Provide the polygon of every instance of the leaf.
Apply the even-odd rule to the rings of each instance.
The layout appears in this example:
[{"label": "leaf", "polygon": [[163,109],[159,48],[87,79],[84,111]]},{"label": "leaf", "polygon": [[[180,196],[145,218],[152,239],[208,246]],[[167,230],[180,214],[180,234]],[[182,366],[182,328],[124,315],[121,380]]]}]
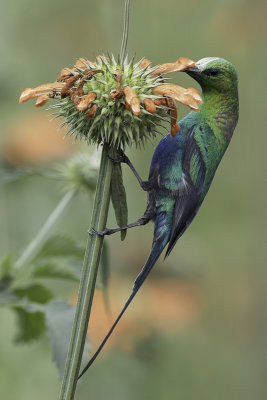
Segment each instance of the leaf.
[{"label": "leaf", "polygon": [[[127,225],[128,221],[128,211],[126,193],[123,181],[121,165],[119,164],[114,164],[112,171],[111,182],[111,198],[118,226],[121,227]],[[121,233],[121,240],[125,239],[127,231],[123,230]]]},{"label": "leaf", "polygon": [[[70,340],[75,311],[75,307],[61,300],[53,300],[44,307],[44,312],[45,312],[48,335],[50,339],[52,348],[53,359],[56,364],[59,373],[60,379],[62,379]],[[89,348],[88,342],[87,340],[85,348],[85,352],[88,352]]]},{"label": "leaf", "polygon": [[1,262],[0,267],[0,279],[2,279],[7,276],[10,275],[11,271],[12,264],[11,263],[11,256],[9,255],[5,255],[7,256],[4,256]]},{"label": "leaf", "polygon": [[32,276],[35,278],[47,278],[58,279],[69,280],[77,282],[79,281],[79,277],[72,271],[68,268],[65,268],[58,265],[58,263],[54,262],[51,261],[43,264],[37,265],[34,270]]},{"label": "leaf", "polygon": [[12,303],[13,302],[17,301],[17,297],[9,291],[1,284],[2,282],[0,284],[0,306],[10,306]]},{"label": "leaf", "polygon": [[13,292],[17,297],[23,298],[27,298],[29,301],[37,303],[44,304],[46,303],[54,297],[51,291],[45,287],[39,284],[30,284],[30,285],[20,288],[15,289]]},{"label": "leaf", "polygon": [[103,243],[103,248],[100,261],[99,271],[97,283],[97,287],[104,292],[105,303],[106,307],[107,310],[110,311],[109,301],[108,292],[108,283],[110,275],[110,267],[108,249],[106,242]]},{"label": "leaf", "polygon": [[5,305],[12,301],[13,301],[17,298],[11,293],[10,294],[9,288],[13,280],[11,273],[12,266],[11,261],[11,257],[10,255],[6,255],[2,260],[0,266],[0,305]]},{"label": "leaf", "polygon": [[66,235],[59,234],[48,239],[40,250],[35,259],[39,259],[51,257],[56,257],[60,256],[65,257],[75,257],[81,259],[83,258],[84,248],[76,243],[70,236]]},{"label": "leaf", "polygon": [[37,172],[32,169],[27,168],[23,169],[9,168],[5,168],[1,166],[0,177],[0,182],[4,182],[4,183],[8,182],[12,182],[20,179],[25,177],[26,176],[35,175],[36,173]]},{"label": "leaf", "polygon": [[23,342],[27,343],[40,337],[40,335],[44,333],[46,328],[45,325],[45,318],[43,313],[39,311],[33,312],[28,312],[25,308],[17,306],[13,308],[17,316],[18,326],[18,332],[14,340],[19,343]]},{"label": "leaf", "polygon": [[106,243],[107,242],[103,242],[103,248],[100,261],[99,274],[99,282],[104,289],[108,288],[107,287],[108,282],[110,274],[110,267],[109,260],[108,247]]}]

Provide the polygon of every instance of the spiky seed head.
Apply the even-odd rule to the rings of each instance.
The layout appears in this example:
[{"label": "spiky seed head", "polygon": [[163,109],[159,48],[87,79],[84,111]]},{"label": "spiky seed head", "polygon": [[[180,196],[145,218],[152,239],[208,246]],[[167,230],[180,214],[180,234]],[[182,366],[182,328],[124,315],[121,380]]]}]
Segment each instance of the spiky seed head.
[{"label": "spiky seed head", "polygon": [[174,100],[187,105],[198,112],[198,104],[202,102],[200,95],[193,89],[185,89],[177,85],[172,85],[166,82],[164,75],[169,72],[182,71],[196,64],[191,60],[181,57],[174,63],[167,63],[151,68],[151,61],[143,59],[136,63],[132,60],[128,63],[127,56],[124,62],[116,61],[114,57],[108,58],[104,56],[97,56],[95,63],[81,58],[77,60],[73,68],[63,68],[56,82],[39,86],[33,89],[26,89],[21,93],[20,102],[24,102],[31,98],[37,98],[36,107],[41,106],[53,98],[59,99],[58,103],[53,106],[55,116],[65,119],[63,124],[69,126],[68,134],[84,138],[90,143],[101,144],[106,143],[116,148],[124,148],[133,144],[137,146],[143,145],[147,139],[156,136],[156,128],[171,117],[171,135],[175,136],[179,130],[177,122],[177,111]]},{"label": "spiky seed head", "polygon": [[[160,122],[158,118],[164,118],[168,119],[168,111],[160,107],[155,114],[147,111],[144,105],[144,100],[148,98],[153,99],[159,98],[163,96],[152,95],[153,88],[162,82],[162,78],[157,76],[152,76],[153,68],[150,73],[146,74],[147,68],[141,68],[140,63],[126,62],[122,64],[118,62],[112,56],[111,60],[105,57],[98,57],[95,63],[84,63],[84,68],[79,68],[78,72],[80,79],[84,79],[83,91],[84,95],[79,104],[75,105],[70,96],[60,99],[58,103],[52,106],[56,111],[56,115],[63,118],[69,126],[69,133],[75,135],[75,137],[83,137],[90,143],[102,144],[104,142],[118,148],[124,148],[130,146],[134,143],[138,146],[143,143],[149,138],[155,136],[155,131],[154,126]],[[95,74],[87,80],[85,75],[88,70],[93,71],[100,70],[102,73]],[[90,93],[94,93],[95,97],[86,108],[86,96],[90,98]],[[118,71],[120,71],[121,77],[120,87],[122,88],[122,92],[118,94]],[[79,81],[76,81],[73,87],[74,91],[77,86]],[[94,109],[93,118],[91,116]]]}]

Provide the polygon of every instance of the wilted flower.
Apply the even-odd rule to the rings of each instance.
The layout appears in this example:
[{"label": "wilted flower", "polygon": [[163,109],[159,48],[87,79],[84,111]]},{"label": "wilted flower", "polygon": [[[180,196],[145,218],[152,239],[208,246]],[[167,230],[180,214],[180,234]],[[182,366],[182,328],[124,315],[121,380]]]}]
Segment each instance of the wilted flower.
[{"label": "wilted flower", "polygon": [[191,88],[187,89],[177,85],[166,83],[164,74],[172,72],[182,71],[195,65],[194,61],[181,57],[175,63],[166,63],[152,68],[150,60],[144,59],[135,64],[133,58],[129,63],[126,58],[124,62],[116,61],[114,57],[108,58],[104,56],[98,56],[95,62],[81,58],[76,61],[74,68],[63,68],[55,83],[44,84],[34,88],[25,89],[21,94],[20,103],[24,102],[32,98],[37,98],[35,106],[40,107],[52,99],[59,99],[58,103],[52,107],[56,109],[56,116],[64,118],[63,125],[67,124],[69,128],[69,133],[84,137],[91,143],[101,144],[105,142],[117,148],[122,148],[133,143],[137,145],[143,144],[148,137],[154,136],[160,123],[171,118],[171,135],[175,136],[179,129],[177,122],[177,107],[175,101],[185,104],[195,111],[199,111],[198,104],[203,102],[197,90]]},{"label": "wilted flower", "polygon": [[100,154],[96,149],[95,152],[92,154],[79,153],[70,158],[66,163],[60,164],[56,167],[56,176],[59,177],[64,182],[67,189],[72,189],[72,188],[80,190],[82,187],[90,191],[94,191],[96,186],[97,178],[100,162]]}]

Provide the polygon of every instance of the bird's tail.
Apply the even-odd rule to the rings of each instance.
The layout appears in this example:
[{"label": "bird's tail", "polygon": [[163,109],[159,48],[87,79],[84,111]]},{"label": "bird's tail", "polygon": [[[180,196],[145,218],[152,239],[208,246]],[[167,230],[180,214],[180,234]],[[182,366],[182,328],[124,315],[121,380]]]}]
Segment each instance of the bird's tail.
[{"label": "bird's tail", "polygon": [[93,356],[91,358],[80,374],[78,378],[79,380],[87,370],[93,363],[99,354],[115,328],[123,315],[135,296],[150,272],[159,257],[165,246],[167,241],[163,240],[155,241],[152,248],[151,252],[145,264],[140,273],[135,280],[132,292],[119,315],[110,329],[108,333]]}]

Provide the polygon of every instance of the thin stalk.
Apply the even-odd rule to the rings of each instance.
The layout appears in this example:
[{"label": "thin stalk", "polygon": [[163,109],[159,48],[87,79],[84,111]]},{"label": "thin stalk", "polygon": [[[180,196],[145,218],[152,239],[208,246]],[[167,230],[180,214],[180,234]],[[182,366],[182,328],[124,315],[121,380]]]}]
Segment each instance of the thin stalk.
[{"label": "thin stalk", "polygon": [[[72,333],[65,368],[61,391],[59,400],[73,400],[74,398],[81,361],[84,348],[94,293],[98,269],[103,243],[103,236],[95,235],[89,235],[85,252],[83,267],[74,321]],[[101,162],[95,196],[91,225],[97,230],[103,230],[106,226],[108,211],[110,200],[110,185],[112,169],[112,163],[108,157],[109,151],[109,147],[106,143],[103,147]]]},{"label": "thin stalk", "polygon": [[77,192],[77,189],[71,189],[65,194],[56,207],[50,215],[45,223],[39,232],[29,244],[15,263],[14,267],[17,269],[21,269],[25,265],[31,261],[37,254],[40,249],[51,233],[51,230],[56,223],[58,222],[59,218],[63,215],[70,203],[73,199]]},{"label": "thin stalk", "polygon": [[129,24],[129,14],[130,4],[130,0],[125,0],[125,5],[124,20],[124,24],[123,35],[120,53],[120,61],[122,65],[123,63],[125,58],[127,45],[128,40]]}]

